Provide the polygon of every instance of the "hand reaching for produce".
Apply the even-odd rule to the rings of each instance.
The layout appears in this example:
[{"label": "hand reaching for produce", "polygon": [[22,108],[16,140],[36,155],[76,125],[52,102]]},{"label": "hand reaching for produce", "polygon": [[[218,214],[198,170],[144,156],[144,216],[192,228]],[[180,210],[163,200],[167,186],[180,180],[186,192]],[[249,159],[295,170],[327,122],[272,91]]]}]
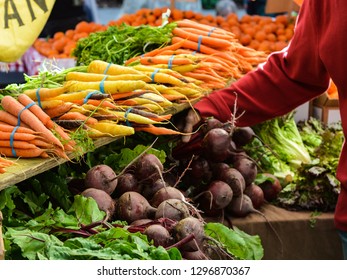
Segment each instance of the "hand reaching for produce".
[{"label": "hand reaching for produce", "polygon": [[182,142],[186,143],[190,141],[191,135],[195,126],[201,121],[201,117],[198,112],[192,109],[190,109],[187,114],[185,118],[185,124],[184,122],[183,132],[186,134],[182,136]]}]

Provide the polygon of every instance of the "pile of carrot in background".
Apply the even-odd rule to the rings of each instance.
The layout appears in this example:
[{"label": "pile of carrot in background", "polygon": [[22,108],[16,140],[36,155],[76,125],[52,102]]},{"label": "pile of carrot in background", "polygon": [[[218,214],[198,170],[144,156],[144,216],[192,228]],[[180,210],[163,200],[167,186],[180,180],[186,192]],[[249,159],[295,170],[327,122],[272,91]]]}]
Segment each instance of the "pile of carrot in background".
[{"label": "pile of carrot in background", "polygon": [[[256,50],[264,51],[268,53],[279,50],[287,45],[293,34],[295,18],[289,18],[285,15],[279,15],[274,18],[266,16],[252,15],[245,15],[239,18],[237,14],[232,13],[226,17],[201,14],[190,10],[184,11],[176,9],[171,11],[169,22],[179,21],[183,19],[189,19],[196,22],[220,28],[233,33],[236,39],[238,39],[242,45],[250,47]],[[159,8],[151,9],[143,8],[132,14],[126,14],[116,20],[111,20],[108,24],[104,25],[93,22],[87,22],[83,21],[76,25],[75,29],[71,29],[64,32],[58,32],[51,38],[38,38],[34,44],[35,49],[41,54],[50,58],[54,57],[59,58],[73,57],[72,52],[79,39],[87,37],[90,33],[103,31],[110,26],[118,26],[125,24],[132,26],[148,25],[153,26],[160,26],[162,23],[162,15],[168,8]]]}]

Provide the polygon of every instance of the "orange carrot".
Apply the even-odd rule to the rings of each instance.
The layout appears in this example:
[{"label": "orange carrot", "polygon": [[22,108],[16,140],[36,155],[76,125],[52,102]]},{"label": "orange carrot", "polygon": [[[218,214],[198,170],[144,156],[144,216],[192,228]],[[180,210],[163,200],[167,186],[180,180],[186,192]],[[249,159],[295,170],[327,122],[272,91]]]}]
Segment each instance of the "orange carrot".
[{"label": "orange carrot", "polygon": [[160,48],[155,49],[140,56],[135,57],[128,59],[125,63],[125,65],[128,65],[140,59],[141,57],[154,56],[158,55],[158,53],[163,51],[170,50],[176,50],[182,47],[182,42],[178,42],[174,44],[171,44],[167,46]]},{"label": "orange carrot", "polygon": [[[28,108],[43,124],[47,127],[48,122],[51,122],[52,120],[36,103],[34,104]],[[28,106],[33,103],[33,101],[28,95],[24,94],[20,94],[17,98],[18,101],[24,106]]]},{"label": "orange carrot", "polygon": [[[18,118],[15,116],[6,111],[2,110],[0,110],[0,121],[4,122],[13,126],[17,126],[18,124]],[[29,126],[21,122],[20,125],[20,126],[27,127]]]},{"label": "orange carrot", "polygon": [[44,140],[38,139],[34,139],[27,142],[30,143],[38,147],[46,149],[51,149],[55,147],[53,145],[49,143]]},{"label": "orange carrot", "polygon": [[182,133],[178,131],[164,127],[159,127],[149,124],[148,125],[134,126],[135,131],[142,131],[147,132],[154,135],[181,135]]},{"label": "orange carrot", "polygon": [[15,140],[28,141],[33,140],[38,138],[40,137],[34,134],[25,133],[21,132],[15,132],[11,137],[12,132],[1,132],[0,135],[0,140],[7,140],[11,139],[12,136],[14,141]]},{"label": "orange carrot", "polygon": [[223,80],[219,79],[208,74],[202,73],[192,72],[188,72],[184,74],[186,75],[186,76],[194,78],[200,80],[208,82],[208,81],[223,82]]},{"label": "orange carrot", "polygon": [[1,103],[2,107],[11,114],[20,118],[22,122],[26,123],[30,127],[34,130],[41,133],[45,138],[53,143],[59,147],[63,148],[62,144],[57,137],[55,137],[53,133],[29,110],[24,106],[17,100],[11,96],[7,95],[2,98]]},{"label": "orange carrot", "polygon": [[81,120],[85,122],[87,124],[94,124],[98,122],[98,120],[92,117],[81,114],[83,113],[77,112],[68,112],[58,118],[60,120]]},{"label": "orange carrot", "polygon": [[36,134],[38,133],[29,128],[25,127],[20,127],[22,126],[17,127],[13,125],[5,124],[0,124],[0,132],[12,132],[16,127],[16,132],[32,134]]},{"label": "orange carrot", "polygon": [[219,32],[215,32],[216,28],[212,27],[211,27],[209,31],[205,30],[198,29],[189,27],[178,27],[181,29],[187,32],[196,34],[197,35],[201,35],[210,37],[215,38],[226,40],[230,41],[230,42],[235,40],[235,36],[233,33],[227,34],[220,34]]},{"label": "orange carrot", "polygon": [[14,164],[14,162],[8,159],[6,159],[0,156],[0,166],[5,167],[6,167],[10,166]]},{"label": "orange carrot", "polygon": [[106,107],[114,109],[117,109],[117,106],[113,103],[109,101],[104,99],[100,100],[92,99],[88,99],[86,103],[84,99],[79,99],[81,100],[76,100],[72,102],[75,104],[81,105],[86,104],[88,104],[96,106]]},{"label": "orange carrot", "polygon": [[196,42],[176,36],[173,36],[172,39],[172,43],[182,42],[183,47],[191,50],[203,53],[212,55],[213,54],[216,52],[216,49],[200,44],[197,43],[199,42]]},{"label": "orange carrot", "polygon": [[68,102],[64,102],[63,104],[58,106],[54,108],[46,109],[44,110],[48,116],[49,115],[52,119],[53,118],[57,117],[67,112],[72,108],[73,104],[74,103]]},{"label": "orange carrot", "polygon": [[37,147],[33,144],[26,141],[13,141],[13,143],[12,144],[10,140],[0,140],[0,147],[12,147],[16,149],[16,148],[25,149],[32,149]]},{"label": "orange carrot", "polygon": [[[65,142],[69,142],[64,145],[63,146],[69,150],[73,150],[71,146],[75,146],[75,142],[71,140],[68,134],[63,131],[63,129],[59,128],[59,126],[53,122],[50,116],[37,105],[35,104],[31,106],[30,106],[29,110],[42,122],[47,129],[52,130],[53,130],[58,133],[58,134]],[[21,102],[22,105],[26,106],[30,105],[33,101],[26,95],[21,93],[18,97],[18,101]],[[59,139],[57,140],[61,142]]]},{"label": "orange carrot", "polygon": [[144,57],[140,58],[140,63],[145,65],[160,64],[167,64],[171,62],[172,65],[179,65],[192,64],[195,62],[190,59],[186,58],[175,57],[167,56],[154,56],[150,57]]},{"label": "orange carrot", "polygon": [[226,35],[233,36],[233,33],[227,31],[220,28],[215,28],[211,26],[205,24],[199,23],[195,21],[187,19],[183,19],[176,22],[178,27],[187,27],[205,31],[210,32],[211,32],[212,28],[214,33]]},{"label": "orange carrot", "polygon": [[180,37],[184,39],[188,39],[195,42],[199,42],[204,45],[209,46],[215,49],[230,49],[232,45],[230,41],[223,39],[216,38],[208,36],[200,35],[194,34],[196,33],[189,32],[180,28],[174,28],[172,32],[173,34],[174,35]]},{"label": "orange carrot", "polygon": [[[35,148],[27,149],[19,149],[21,148],[15,149],[16,157],[27,158],[41,157],[45,158],[49,157],[46,150],[36,147]],[[12,148],[4,147],[0,147],[0,154],[3,155],[10,157],[13,157],[13,152]]]}]

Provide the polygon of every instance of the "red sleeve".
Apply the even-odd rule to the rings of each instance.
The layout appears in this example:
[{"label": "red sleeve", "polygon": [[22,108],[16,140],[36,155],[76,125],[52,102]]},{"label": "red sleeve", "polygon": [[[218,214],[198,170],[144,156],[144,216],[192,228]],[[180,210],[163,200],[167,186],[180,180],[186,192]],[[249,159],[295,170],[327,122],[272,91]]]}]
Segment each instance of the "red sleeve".
[{"label": "red sleeve", "polygon": [[[323,93],[328,88],[329,82],[329,76],[320,58],[319,47],[319,36],[317,28],[320,23],[313,10],[304,2],[298,17],[294,35],[288,47],[279,52],[275,52],[269,56],[267,62],[262,64],[255,70],[250,72],[227,88],[215,91],[197,103],[194,107],[198,110],[202,117],[209,117],[213,116],[224,122],[230,119],[235,111],[237,116],[242,113],[244,114],[236,119],[236,125],[241,126],[252,125],[277,116],[283,115],[291,111],[300,105]],[[310,4],[313,1],[305,1]]]}]

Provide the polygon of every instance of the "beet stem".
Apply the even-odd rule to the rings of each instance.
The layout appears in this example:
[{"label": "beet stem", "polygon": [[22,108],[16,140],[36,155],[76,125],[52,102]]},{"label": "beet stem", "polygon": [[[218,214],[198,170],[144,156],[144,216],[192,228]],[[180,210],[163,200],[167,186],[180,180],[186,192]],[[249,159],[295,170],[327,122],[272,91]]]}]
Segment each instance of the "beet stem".
[{"label": "beet stem", "polygon": [[110,182],[115,180],[120,176],[124,174],[128,168],[134,164],[139,158],[152,148],[155,143],[158,139],[158,136],[147,148],[131,161],[130,162],[127,166],[126,165],[117,176],[109,180]]},{"label": "beet stem", "polygon": [[178,248],[182,247],[182,246],[191,241],[195,239],[195,237],[194,233],[192,233],[186,236],[185,237],[174,244],[171,245],[167,247],[164,248],[167,250],[168,250],[175,247]]}]

